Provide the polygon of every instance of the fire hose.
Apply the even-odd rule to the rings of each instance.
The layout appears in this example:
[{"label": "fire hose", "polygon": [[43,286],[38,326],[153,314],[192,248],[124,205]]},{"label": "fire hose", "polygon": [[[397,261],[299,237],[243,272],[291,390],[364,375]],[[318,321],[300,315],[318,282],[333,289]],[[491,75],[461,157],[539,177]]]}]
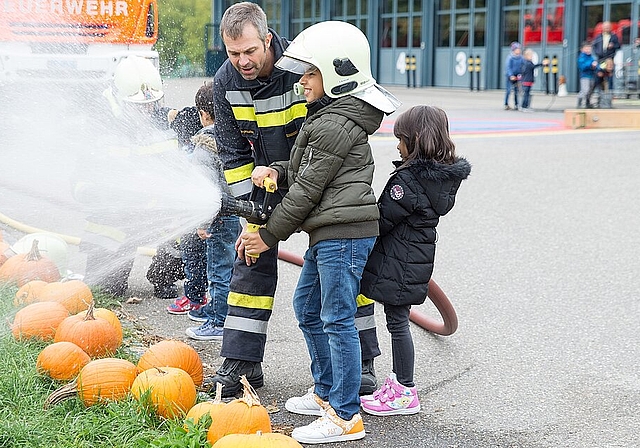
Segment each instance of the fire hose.
[{"label": "fire hose", "polygon": [[[410,320],[426,330],[433,333],[444,336],[448,336],[452,334],[457,330],[458,324],[457,316],[452,304],[446,295],[433,279],[430,279],[428,289],[428,297],[436,307],[440,313],[443,321],[441,323],[436,319],[430,317],[414,308],[410,309]],[[279,249],[278,259],[300,266],[302,266],[304,261],[301,256],[287,250]]]},{"label": "fire hose", "polygon": [[[410,320],[426,330],[439,335],[446,336],[453,334],[457,330],[458,324],[457,315],[450,301],[446,295],[433,279],[429,279],[428,297],[442,316],[442,322],[412,308],[410,312]],[[266,223],[273,209],[270,201],[276,185],[269,178],[265,178],[265,195],[262,203],[252,200],[239,200],[228,194],[223,194],[221,204],[220,216],[228,216],[235,215],[247,219],[249,231],[257,231],[260,225]],[[76,245],[80,244],[80,238],[51,232],[23,224],[0,213],[0,221],[10,226],[26,233],[43,232],[61,236],[67,243]],[[302,256],[279,248],[278,259],[300,266],[304,265]],[[139,248],[137,252],[152,256],[155,251],[149,248]]]}]

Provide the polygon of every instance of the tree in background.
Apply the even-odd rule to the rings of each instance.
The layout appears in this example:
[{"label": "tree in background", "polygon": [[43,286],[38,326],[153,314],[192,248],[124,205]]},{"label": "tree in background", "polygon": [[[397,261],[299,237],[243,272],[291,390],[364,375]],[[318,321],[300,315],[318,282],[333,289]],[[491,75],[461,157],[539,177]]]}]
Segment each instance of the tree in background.
[{"label": "tree in background", "polygon": [[159,54],[160,60],[160,69],[163,76],[195,76],[204,74],[205,56],[205,43],[204,36],[205,25],[211,22],[211,0],[158,0],[158,7],[159,21],[158,40],[155,47]]}]

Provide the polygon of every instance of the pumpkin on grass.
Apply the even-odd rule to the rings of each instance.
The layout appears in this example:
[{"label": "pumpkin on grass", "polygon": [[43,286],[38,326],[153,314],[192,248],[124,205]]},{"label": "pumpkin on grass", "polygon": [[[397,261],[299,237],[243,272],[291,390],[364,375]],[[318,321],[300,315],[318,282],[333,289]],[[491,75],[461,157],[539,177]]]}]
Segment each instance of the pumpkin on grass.
[{"label": "pumpkin on grass", "polygon": [[162,368],[152,368],[144,371],[137,376],[131,387],[132,395],[139,401],[144,401],[146,398],[153,405],[157,414],[167,419],[172,419],[184,416],[189,409],[195,404],[196,398],[196,388],[190,375],[182,369],[173,367],[164,367]]},{"label": "pumpkin on grass", "polygon": [[91,361],[91,358],[79,347],[75,344],[70,342],[62,341],[50,345],[44,348],[37,357],[36,368],[39,373],[47,375],[56,380],[61,380],[68,381],[74,379],[83,367]]},{"label": "pumpkin on grass", "polygon": [[271,448],[303,448],[294,438],[278,433],[263,433],[259,431],[254,434],[230,434],[223,437],[216,442],[212,448]]},{"label": "pumpkin on grass", "polygon": [[18,340],[31,338],[45,341],[49,341],[53,339],[59,327],[64,320],[69,317],[68,311],[63,305],[53,302],[37,302],[28,305],[17,312],[11,327],[14,338]]},{"label": "pumpkin on grass", "polygon": [[[96,318],[101,318],[109,322],[114,328],[118,336],[118,347],[122,344],[123,338],[123,334],[122,325],[119,318],[117,317],[116,313],[111,310],[104,308],[93,308],[93,316]],[[78,315],[82,316],[86,316],[89,310],[85,310],[78,313]]]},{"label": "pumpkin on grass", "polygon": [[13,302],[15,306],[21,306],[40,301],[40,299],[42,296],[42,290],[48,283],[44,281],[40,280],[33,280],[26,283],[21,287],[17,291]]},{"label": "pumpkin on grass", "polygon": [[[216,386],[216,392],[214,400],[206,401],[195,404],[187,413],[185,417],[185,422],[190,419],[196,426],[204,415],[209,414],[213,423],[216,413],[223,409],[227,405],[222,400],[222,391],[223,385],[217,381]],[[187,429],[186,422],[184,428]]]},{"label": "pumpkin on grass", "polygon": [[[56,332],[54,340],[56,342],[64,341],[73,342],[85,351],[90,357],[95,358],[110,356],[115,353],[121,342],[121,338],[112,324],[105,319],[93,316],[93,302],[85,315],[79,314],[68,317],[60,323]],[[56,302],[40,302],[43,303],[58,303]]]},{"label": "pumpkin on grass", "polygon": [[93,296],[89,287],[83,282],[79,280],[67,280],[69,281],[54,282],[47,284],[41,292],[41,301],[55,301],[61,303],[68,309],[71,314],[75,314],[88,309],[93,300]]},{"label": "pumpkin on grass", "polygon": [[259,431],[266,433],[271,433],[271,422],[268,412],[265,407],[261,405],[259,398],[257,394],[244,375],[239,378],[243,386],[243,396],[228,403],[223,410],[217,413],[215,423],[210,426],[207,436],[207,440],[213,445],[220,439],[229,434],[254,434]]},{"label": "pumpkin on grass", "polygon": [[34,240],[30,251],[23,254],[17,254],[8,258],[0,267],[0,280],[9,283],[15,283],[19,287],[32,280],[42,280],[46,282],[54,282],[60,280],[61,276],[57,267],[53,261],[47,257],[42,256],[38,248],[38,240]]},{"label": "pumpkin on grass", "polygon": [[71,397],[77,395],[87,407],[106,400],[117,401],[126,397],[129,393],[137,374],[137,368],[132,362],[117,358],[105,358],[91,361],[82,368],[75,380],[52,393],[45,402],[45,409]]},{"label": "pumpkin on grass", "polygon": [[138,367],[140,372],[147,370],[154,367],[175,367],[180,368],[188,373],[192,378],[195,385],[200,386],[203,382],[203,365],[200,357],[193,347],[181,341],[175,340],[164,340],[150,346],[140,358],[138,362]]}]

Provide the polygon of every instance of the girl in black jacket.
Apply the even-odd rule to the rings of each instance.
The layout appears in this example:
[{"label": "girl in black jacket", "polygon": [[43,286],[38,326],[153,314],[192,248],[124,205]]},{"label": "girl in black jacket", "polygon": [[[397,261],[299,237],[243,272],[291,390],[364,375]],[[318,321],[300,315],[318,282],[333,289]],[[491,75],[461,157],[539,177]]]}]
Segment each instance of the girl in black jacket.
[{"label": "girl in black jacket", "polygon": [[435,256],[436,227],[440,218],[452,209],[457,191],[462,181],[470,174],[471,166],[465,158],[456,157],[454,144],[450,137],[447,117],[444,111],[435,107],[421,105],[413,107],[399,116],[394,126],[394,134],[399,139],[398,148],[402,160],[394,163],[396,167],[378,200],[380,233],[366,266],[361,283],[361,294],[384,304],[387,328],[391,334],[393,365],[393,371],[382,387],[372,395],[360,397],[364,412],[376,415],[414,414],[420,411],[420,405],[413,379],[414,371],[414,347],[410,331],[409,316],[411,305],[422,304],[426,299]]}]

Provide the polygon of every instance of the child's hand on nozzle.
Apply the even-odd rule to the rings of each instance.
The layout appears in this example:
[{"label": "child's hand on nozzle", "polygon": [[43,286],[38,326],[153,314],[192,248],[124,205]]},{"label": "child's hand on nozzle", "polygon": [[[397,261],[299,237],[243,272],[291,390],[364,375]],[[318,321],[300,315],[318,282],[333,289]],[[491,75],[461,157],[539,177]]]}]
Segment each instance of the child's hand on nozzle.
[{"label": "child's hand on nozzle", "polygon": [[273,180],[277,185],[278,176],[278,172],[274,169],[267,166],[256,166],[253,171],[251,177],[252,182],[257,186],[264,189],[265,185],[264,182],[267,177]]}]

